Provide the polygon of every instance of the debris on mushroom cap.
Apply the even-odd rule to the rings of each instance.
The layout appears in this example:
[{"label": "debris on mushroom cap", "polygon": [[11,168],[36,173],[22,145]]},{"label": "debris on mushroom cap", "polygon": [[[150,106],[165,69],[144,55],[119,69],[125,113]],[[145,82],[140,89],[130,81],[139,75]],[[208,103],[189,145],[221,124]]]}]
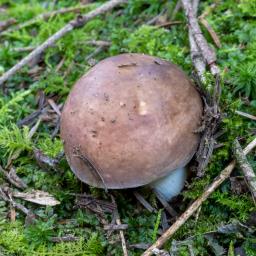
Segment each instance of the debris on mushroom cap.
[{"label": "debris on mushroom cap", "polygon": [[199,136],[195,131],[200,126],[202,111],[202,104],[200,96],[186,75],[175,65],[155,57],[139,54],[123,54],[105,59],[96,65],[75,84],[65,104],[61,120],[61,136],[64,142],[64,147],[67,159],[73,172],[84,182],[96,187],[115,188],[130,188],[144,185],[163,177],[175,169],[186,165],[195,153],[199,140]]}]

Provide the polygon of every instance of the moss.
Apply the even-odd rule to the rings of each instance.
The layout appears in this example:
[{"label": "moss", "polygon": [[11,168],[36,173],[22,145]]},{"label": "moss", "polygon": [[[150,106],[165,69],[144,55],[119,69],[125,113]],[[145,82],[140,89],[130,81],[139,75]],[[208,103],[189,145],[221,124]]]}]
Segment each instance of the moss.
[{"label": "moss", "polygon": [[[75,201],[74,193],[88,192],[98,198],[110,200],[107,194],[101,190],[82,185],[73,174],[65,160],[61,162],[60,172],[42,170],[35,161],[32,152],[34,146],[50,157],[56,157],[63,148],[59,135],[54,139],[50,138],[54,128],[43,121],[32,139],[28,139],[28,132],[30,128],[16,126],[19,120],[38,110],[37,93],[40,89],[49,98],[53,97],[58,104],[63,103],[74,83],[81,75],[91,68],[85,58],[98,47],[85,43],[90,40],[106,40],[111,42],[111,46],[95,56],[96,62],[106,57],[125,52],[136,52],[150,54],[176,63],[190,75],[193,71],[190,55],[187,30],[184,16],[180,11],[174,18],[184,23],[168,28],[144,25],[165,8],[170,15],[176,2],[152,0],[148,1],[135,0],[123,6],[123,15],[117,15],[115,10],[92,20],[83,27],[73,31],[57,42],[54,47],[47,49],[42,60],[37,64],[41,69],[38,73],[31,75],[31,67],[26,67],[16,74],[6,83],[4,91],[0,93],[0,164],[5,166],[7,159],[17,150],[21,151],[19,157],[13,162],[18,174],[31,188],[45,190],[54,195],[62,203],[54,208],[35,205],[27,202],[22,202],[39,216],[38,222],[30,228],[24,227],[24,216],[17,211],[17,222],[11,223],[7,218],[8,206],[0,200],[0,254],[13,255],[122,255],[121,244],[113,241],[118,238],[118,232],[111,237],[113,243],[109,243],[96,216],[88,212],[74,207]],[[236,110],[255,114],[255,60],[256,56],[255,29],[256,24],[253,10],[255,6],[254,1],[241,0],[237,5],[231,0],[217,2],[215,7],[206,18],[220,38],[222,47],[216,50],[219,65],[222,71],[222,95],[220,105],[223,115],[220,129],[225,133],[218,139],[219,148],[215,150],[204,177],[200,179],[192,177],[189,185],[183,193],[180,202],[174,206],[179,213],[183,212],[191,202],[197,198],[233,157],[231,148],[234,138],[240,137],[242,145],[246,145],[255,135],[256,123],[236,114]],[[233,220],[246,221],[255,208],[249,193],[236,195],[232,190],[228,179],[202,206],[197,219],[193,215],[167,244],[166,249],[171,247],[173,241],[184,242],[178,248],[178,255],[189,255],[187,240],[194,235],[192,246],[195,255],[207,255],[214,252],[205,237],[205,233],[216,230],[219,225],[232,222]],[[15,51],[18,47],[34,46],[38,45],[69,21],[74,18],[76,14],[70,13],[53,17],[47,21],[40,21],[22,29],[9,33],[0,39],[0,74],[7,70],[28,53]],[[161,209],[157,213],[150,213],[138,206],[130,191],[117,191],[116,196],[122,221],[130,225],[124,236],[130,244],[142,242],[150,243],[158,237],[158,231],[161,226],[159,221]],[[0,21],[13,17],[20,23],[28,21],[42,13],[57,9],[78,5],[79,1],[64,0],[58,1],[39,0],[28,1],[24,0],[14,1],[5,0],[0,3],[7,7],[7,12],[0,12]],[[242,238],[235,235],[214,235],[219,244],[232,254],[235,248],[242,247],[249,255],[253,255],[255,241],[248,235]],[[63,235],[69,232],[82,239],[76,242],[56,245],[49,241],[51,236]],[[159,207],[154,196],[146,190],[144,194],[154,207]],[[201,13],[208,8],[212,1],[204,1],[199,4]],[[100,1],[89,5],[83,10],[84,14],[102,3]],[[212,80],[210,76],[206,89],[212,91]],[[140,255],[142,251],[130,249],[132,255]],[[256,163],[254,156],[248,156],[253,167]],[[238,166],[232,175],[242,175]],[[207,31],[203,31],[209,42],[213,43]],[[68,219],[75,220],[68,224],[59,224]],[[62,67],[57,70],[57,66],[62,61]],[[106,219],[110,221],[111,216],[107,214]],[[5,182],[1,175],[0,182]]]}]

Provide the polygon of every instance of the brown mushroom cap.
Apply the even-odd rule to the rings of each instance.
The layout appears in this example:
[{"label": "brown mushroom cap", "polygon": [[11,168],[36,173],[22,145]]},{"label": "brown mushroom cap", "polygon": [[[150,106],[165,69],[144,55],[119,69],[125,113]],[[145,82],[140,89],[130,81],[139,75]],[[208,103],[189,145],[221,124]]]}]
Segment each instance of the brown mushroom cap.
[{"label": "brown mushroom cap", "polygon": [[139,54],[123,54],[105,59],[96,65],[75,84],[65,104],[61,120],[61,136],[64,142],[64,147],[67,158],[72,170],[80,180],[93,186],[115,189],[136,187],[150,183],[166,175],[176,168],[185,166],[195,153],[200,136],[194,131],[200,126],[202,111],[202,104],[200,96],[186,75],[175,65],[155,57]]}]

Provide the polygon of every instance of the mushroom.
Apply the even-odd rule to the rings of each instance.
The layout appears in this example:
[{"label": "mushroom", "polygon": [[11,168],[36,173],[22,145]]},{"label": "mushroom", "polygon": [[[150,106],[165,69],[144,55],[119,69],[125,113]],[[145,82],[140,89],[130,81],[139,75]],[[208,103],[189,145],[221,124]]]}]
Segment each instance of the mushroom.
[{"label": "mushroom", "polygon": [[61,137],[64,143],[64,149],[69,164],[72,170],[80,180],[92,186],[110,189],[119,189],[139,187],[148,184],[161,194],[167,201],[181,192],[186,176],[186,166],[196,151],[199,140],[199,134],[194,131],[200,126],[202,111],[202,102],[199,94],[188,78],[176,65],[158,58],[141,54],[122,54],[105,59],[96,65],[76,83],[69,95],[64,107],[61,119]]}]

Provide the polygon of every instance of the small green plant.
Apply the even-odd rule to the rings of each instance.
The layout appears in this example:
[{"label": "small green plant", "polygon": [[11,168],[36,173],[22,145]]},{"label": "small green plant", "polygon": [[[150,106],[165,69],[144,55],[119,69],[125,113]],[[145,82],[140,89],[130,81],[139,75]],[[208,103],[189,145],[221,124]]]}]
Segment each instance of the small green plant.
[{"label": "small green plant", "polygon": [[161,220],[162,210],[163,209],[160,209],[157,214],[156,220],[155,222],[154,229],[152,235],[152,241],[155,242],[157,238],[157,235]]},{"label": "small green plant", "polygon": [[255,17],[256,15],[256,1],[254,0],[240,0],[239,7],[245,15],[251,16]]},{"label": "small green plant", "polygon": [[21,129],[19,128],[14,124],[13,123],[9,129],[5,126],[0,128],[0,148],[3,153],[3,156],[9,156],[13,154],[16,150],[22,151],[26,150],[28,151],[32,149],[32,144],[31,139],[29,135],[29,128],[25,126]]},{"label": "small green plant", "polygon": [[61,140],[58,138],[52,139],[48,136],[44,137],[42,136],[38,142],[38,148],[43,151],[42,152],[50,157],[54,158],[58,156],[63,149],[63,145]]},{"label": "small green plant", "polygon": [[35,223],[26,228],[25,233],[25,237],[28,242],[32,243],[32,245],[36,247],[39,246],[39,245],[50,241],[50,239],[54,234],[54,218],[50,218],[50,219],[46,221],[40,220],[36,220]]},{"label": "small green plant", "polygon": [[235,87],[234,92],[240,92],[247,97],[251,99],[255,99],[256,97],[256,62],[250,62],[242,64],[235,69],[231,72],[231,76],[234,76],[231,80],[233,84]]},{"label": "small green plant", "polygon": [[14,113],[19,111],[19,109],[21,102],[23,102],[26,97],[31,94],[31,90],[28,90],[24,91],[20,91],[14,94],[13,94],[11,98],[1,97],[0,98],[0,123],[1,125],[5,125],[12,121],[13,121],[14,117],[15,117]]}]

